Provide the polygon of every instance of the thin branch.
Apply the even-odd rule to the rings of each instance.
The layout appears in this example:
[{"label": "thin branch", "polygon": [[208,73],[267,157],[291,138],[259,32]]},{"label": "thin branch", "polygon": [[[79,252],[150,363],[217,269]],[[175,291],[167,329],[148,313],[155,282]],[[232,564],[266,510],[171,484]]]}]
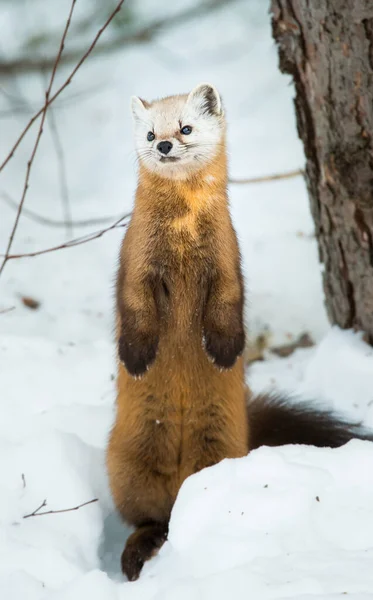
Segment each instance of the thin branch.
[{"label": "thin branch", "polygon": [[[293,171],[282,173],[243,179],[229,178],[229,183],[234,184],[249,184],[262,183],[295,177],[305,174],[303,170],[298,169]],[[23,215],[43,225],[59,228],[66,227],[68,223],[64,220],[59,220],[46,217],[30,209],[23,208]],[[76,220],[72,221],[72,225],[78,227],[101,225],[112,222],[120,217],[120,215],[115,215],[113,216],[106,216],[82,220]],[[0,198],[13,209],[18,210],[18,203],[5,192],[0,192]]]},{"label": "thin branch", "polygon": [[[109,231],[120,227],[124,227],[128,224],[122,224],[122,221],[130,217],[132,213],[127,213],[116,220],[113,224],[106,228],[69,241],[59,245],[36,251],[28,253],[8,255],[7,260],[12,260],[16,259],[33,257],[86,243],[92,240],[100,238]],[[245,184],[262,183],[295,177],[303,175],[303,170],[295,170],[290,172],[258,177],[243,179],[238,179],[230,178],[228,183],[237,184]],[[24,214],[44,224],[55,226],[60,226],[61,222],[52,221],[29,210]],[[3,193],[1,195],[8,203],[14,207],[14,201],[7,194]],[[90,221],[78,221],[74,224],[86,224]]]},{"label": "thin branch", "polygon": [[12,311],[15,310],[16,307],[14,306],[9,307],[4,309],[0,309],[0,314],[4,314]]},{"label": "thin branch", "polygon": [[23,516],[23,518],[27,518],[32,517],[38,514],[38,510],[39,511],[44,507],[45,507],[47,503],[46,499],[45,498],[41,505],[37,508],[31,513],[27,515]]},{"label": "thin branch", "polygon": [[63,147],[58,130],[53,107],[50,107],[48,114],[48,121],[54,143],[58,166],[58,171],[60,186],[60,191],[63,215],[64,215],[64,220],[66,224],[66,232],[68,236],[73,236],[73,231],[72,212],[67,181],[67,176],[65,156]]},{"label": "thin branch", "polygon": [[[58,228],[65,228],[69,224],[63,220],[53,219],[40,214],[40,213],[24,207],[22,211],[22,215],[34,221],[46,226]],[[123,215],[112,215],[110,216],[106,216],[94,218],[78,220],[73,220],[71,224],[75,227],[82,227],[100,225],[104,225],[107,223],[111,223],[121,217]],[[0,198],[10,207],[15,210],[18,210],[18,203],[5,192],[0,192]]]},{"label": "thin branch", "polygon": [[281,173],[264,176],[249,178],[239,179],[241,178],[229,178],[229,183],[234,184],[252,184],[273,181],[293,178],[305,175],[303,169],[298,169],[292,171]]},{"label": "thin branch", "polygon": [[50,104],[52,104],[65,88],[70,84],[76,73],[91,53],[95,47],[102,34],[120,10],[125,0],[120,0],[117,6],[105,23],[98,32],[88,49],[71,72],[69,76],[61,86],[48,100],[44,105],[30,120],[13,146],[9,153],[1,164],[0,167],[0,173],[13,156],[16,150],[28,131],[36,120],[40,117]]},{"label": "thin branch", "polygon": [[[70,105],[78,100],[79,101],[83,101],[87,98],[92,99],[93,95],[100,94],[106,90],[101,86],[93,85],[68,95],[67,95],[59,100],[59,102],[54,102],[54,109],[59,110],[64,107]],[[22,105],[17,105],[8,110],[0,110],[0,119],[8,119],[10,115],[23,114],[27,114],[27,115],[35,113],[36,108],[30,105],[26,106]]]},{"label": "thin branch", "polygon": [[47,511],[39,512],[42,508],[46,506],[46,500],[44,500],[42,504],[36,509],[31,513],[23,516],[23,519],[27,519],[27,518],[53,514],[63,513],[75,511],[81,508],[94,503],[98,502],[98,497],[71,508],[56,510],[51,510]]},{"label": "thin branch", "polygon": [[[198,3],[176,14],[157,19],[133,32],[117,36],[113,39],[98,47],[94,56],[100,56],[131,45],[149,43],[161,30],[165,31],[175,26],[202,16],[238,1],[239,0],[208,0],[202,3]],[[0,75],[7,75],[15,73],[38,71],[51,68],[53,64],[53,57],[32,59],[21,57],[21,58],[6,62],[0,63]],[[65,64],[75,62],[81,54],[81,50],[75,50],[65,53],[62,62]]]},{"label": "thin branch", "polygon": [[29,180],[32,166],[40,141],[42,134],[49,102],[49,98],[62,52],[63,52],[65,40],[70,26],[72,16],[76,2],[76,0],[72,0],[68,17],[62,36],[59,48],[50,79],[49,85],[45,94],[45,103],[42,112],[42,116],[36,140],[29,160],[27,164],[26,174],[22,196],[6,250],[5,256],[0,268],[0,277],[7,262],[10,251],[18,225],[22,209],[26,196],[29,185]]},{"label": "thin branch", "polygon": [[12,85],[15,89],[14,94],[7,89],[0,86],[0,94],[7,99],[10,106],[10,112],[13,116],[17,113],[17,109],[24,108],[22,109],[26,111],[31,109],[29,102],[23,95],[21,91],[18,83],[17,78],[13,78]]},{"label": "thin branch", "polygon": [[29,258],[41,255],[63,249],[69,248],[83,244],[93,240],[101,238],[104,234],[117,228],[126,227],[128,224],[121,224],[122,221],[130,216],[130,213],[123,216],[110,226],[102,230],[85,235],[66,242],[56,246],[28,253],[8,255],[7,260],[11,260],[23,258]]}]

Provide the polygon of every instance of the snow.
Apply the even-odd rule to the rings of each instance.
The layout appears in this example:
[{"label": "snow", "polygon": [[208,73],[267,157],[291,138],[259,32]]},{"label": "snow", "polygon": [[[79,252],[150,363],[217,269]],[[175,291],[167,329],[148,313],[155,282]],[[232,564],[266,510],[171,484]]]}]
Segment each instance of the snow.
[{"label": "snow", "polygon": [[[154,600],[257,598],[330,600],[346,594],[353,600],[373,598],[373,445],[355,440],[337,451],[293,446],[277,449],[262,448],[240,460],[227,460],[188,479],[182,487],[171,518],[169,540],[135,583],[124,582],[118,564],[128,530],[117,518],[108,489],[104,451],[113,416],[115,360],[113,337],[113,283],[122,228],[84,245],[34,258],[10,261],[0,279],[0,309],[16,306],[11,312],[0,314],[0,597],[9,600]],[[154,45],[132,48],[87,64],[54,108],[64,154],[74,220],[121,214],[131,209],[136,176],[128,101],[132,93],[148,98],[186,90],[207,79],[222,91],[229,122],[228,138],[231,176],[248,177],[302,167],[304,159],[296,133],[289,80],[277,72],[277,54],[271,38],[266,3],[252,0],[161,34]],[[316,245],[303,180],[294,179],[272,183],[231,187],[231,210],[241,245],[248,293],[247,320],[253,336],[269,328],[273,343],[283,343],[306,329],[319,344],[284,359],[270,358],[249,368],[248,379],[254,391],[280,389],[301,399],[310,398],[373,426],[373,353],[358,334],[328,327],[325,315]],[[49,218],[62,219],[57,159],[50,129],[46,126],[33,170],[26,206]],[[64,229],[48,228],[22,216],[13,251],[26,252],[55,245],[69,238]],[[0,177],[0,192],[19,200],[34,134],[33,130]],[[44,81],[31,75],[6,83],[24,106],[39,107]],[[27,107],[6,119],[1,115],[0,156],[4,155],[30,116]],[[13,21],[20,35],[26,24],[11,15],[9,2],[0,8],[2,46],[17,52]],[[68,12],[69,0],[42,6],[45,21],[56,29]],[[1,202],[0,238],[3,249],[16,213]],[[74,507],[99,498],[76,511],[24,518],[46,502],[40,512]],[[42,302],[38,310],[30,310],[19,300],[25,294]],[[140,0],[142,15],[159,10],[148,0]],[[0,95],[0,111],[10,111],[6,95]],[[74,227],[74,237],[97,228]]]}]

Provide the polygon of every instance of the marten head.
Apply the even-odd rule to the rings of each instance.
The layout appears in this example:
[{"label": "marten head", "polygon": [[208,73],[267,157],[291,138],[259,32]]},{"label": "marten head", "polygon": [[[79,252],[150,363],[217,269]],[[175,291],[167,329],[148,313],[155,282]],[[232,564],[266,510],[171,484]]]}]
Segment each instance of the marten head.
[{"label": "marten head", "polygon": [[219,94],[214,86],[203,82],[186,95],[171,96],[149,103],[135,96],[131,100],[131,105],[135,126],[135,140],[137,153],[141,163],[145,168],[166,178],[182,179],[203,169],[216,157],[224,142],[225,124],[224,114]]}]

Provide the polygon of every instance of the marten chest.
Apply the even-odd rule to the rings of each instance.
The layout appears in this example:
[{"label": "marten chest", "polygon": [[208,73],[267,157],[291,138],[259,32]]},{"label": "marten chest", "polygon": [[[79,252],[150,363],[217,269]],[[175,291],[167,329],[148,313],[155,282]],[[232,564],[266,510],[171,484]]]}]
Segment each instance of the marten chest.
[{"label": "marten chest", "polygon": [[186,327],[200,320],[208,292],[209,285],[215,266],[214,240],[210,233],[196,220],[187,215],[174,220],[161,237],[157,246],[154,258],[159,280],[159,304],[162,308],[163,317],[174,324],[177,328]]}]

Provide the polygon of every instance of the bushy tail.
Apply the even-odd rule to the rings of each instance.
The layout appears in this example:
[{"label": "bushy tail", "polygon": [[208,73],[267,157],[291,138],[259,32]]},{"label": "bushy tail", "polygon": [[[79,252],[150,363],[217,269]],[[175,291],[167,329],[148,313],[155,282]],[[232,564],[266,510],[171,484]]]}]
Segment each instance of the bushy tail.
[{"label": "bushy tail", "polygon": [[316,408],[305,402],[292,403],[289,399],[273,395],[262,395],[250,399],[248,403],[249,433],[249,446],[251,450],[264,445],[269,446],[280,446],[288,444],[302,444],[320,447],[338,447],[343,445],[354,438],[373,441],[373,432],[366,429],[358,423],[350,423],[335,412]]}]

